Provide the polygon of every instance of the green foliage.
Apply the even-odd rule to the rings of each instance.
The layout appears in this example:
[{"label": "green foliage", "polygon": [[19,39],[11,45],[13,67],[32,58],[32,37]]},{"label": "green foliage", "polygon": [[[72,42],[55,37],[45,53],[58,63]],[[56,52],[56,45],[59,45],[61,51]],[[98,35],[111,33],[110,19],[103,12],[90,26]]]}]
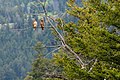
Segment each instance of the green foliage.
[{"label": "green foliage", "polygon": [[[119,10],[118,3],[120,1],[108,1],[105,5],[99,0],[88,0],[84,2],[83,3],[83,7],[79,7],[76,5],[72,4],[69,2],[68,4],[70,8],[67,12],[71,15],[77,18],[79,18],[78,19],[77,23],[71,22],[65,25],[65,29],[66,33],[67,34],[65,38],[66,41],[77,54],[83,55],[83,60],[89,60],[95,58],[96,58],[99,60],[92,71],[89,76],[93,78],[94,79],[101,79],[99,80],[106,79],[112,79],[119,80],[120,78],[120,77],[116,75],[119,75],[120,64],[118,62],[120,59],[120,50],[118,46],[120,42],[120,36],[113,33],[109,33],[107,29],[106,28],[106,24],[107,26],[111,25],[115,25],[119,27],[119,22],[120,16],[115,14],[119,14],[117,11]],[[116,6],[116,11],[108,10],[106,12],[105,7],[107,10],[109,6],[110,6],[112,5]],[[90,63],[89,67],[88,65],[85,70],[89,70],[91,65]],[[104,15],[101,15],[101,12],[104,12]],[[65,73],[69,75],[70,75],[69,73]],[[75,75],[73,74],[71,72],[71,75]],[[69,64],[72,66],[69,62],[68,64]],[[77,68],[76,66],[73,68]],[[83,76],[84,77],[83,75],[81,78],[81,80]],[[113,16],[114,14],[115,16],[115,17]],[[78,70],[77,70],[77,71],[81,72]],[[109,19],[112,18],[114,19]]]},{"label": "green foliage", "polygon": [[64,76],[69,80],[77,80],[84,79],[85,80],[89,77],[90,78],[88,73],[84,70],[82,70],[80,65],[77,65],[75,59],[73,59],[75,58],[71,59],[72,55],[71,57],[66,55],[65,53],[59,53],[61,54],[56,54],[54,55],[54,59],[53,59],[56,65],[62,67],[63,70],[62,71],[63,76]]},{"label": "green foliage", "polygon": [[114,25],[118,27],[119,29],[120,27],[120,22],[119,24],[120,20],[120,11],[119,13],[120,7],[118,6],[120,6],[119,2],[120,4],[120,1],[118,0],[110,0],[106,1],[102,0],[95,0],[97,1],[92,0],[88,0],[88,3],[92,3],[89,5],[93,5],[92,6],[97,12],[98,17],[99,15],[99,20],[105,24],[108,25]]},{"label": "green foliage", "polygon": [[[59,24],[58,23],[58,28],[65,31],[65,35],[64,37],[67,44],[71,47],[74,52],[78,54],[86,65],[82,69],[80,64],[76,62],[76,60],[74,56],[66,50],[61,50],[53,55],[53,59],[49,60],[41,56],[36,59],[33,65],[33,69],[31,73],[30,74],[33,78],[33,80],[44,79],[42,80],[50,79],[56,79],[56,77],[55,76],[51,78],[51,77],[46,75],[46,73],[50,73],[51,75],[56,70],[55,74],[58,74],[62,76],[62,80],[64,79],[69,80],[105,80],[103,79],[110,80],[119,80],[120,78],[120,62],[119,64],[120,58],[120,36],[115,34],[116,33],[110,33],[107,28],[108,26],[113,25],[117,27],[117,31],[119,29],[120,25],[119,4],[119,0],[87,0],[83,1],[83,3],[82,7],[80,7],[73,1],[75,0],[69,0],[68,2],[69,10],[67,10],[67,13],[76,18],[78,20],[71,21],[67,20],[70,22],[64,24],[64,29],[61,29]],[[56,20],[61,24],[61,19]],[[57,79],[61,79],[60,77]],[[50,68],[53,67],[54,65],[54,68]],[[56,68],[57,65],[57,70]],[[47,77],[42,77],[45,76]]]},{"label": "green foliage", "polygon": [[32,80],[33,79],[32,76],[27,75],[24,80]]},{"label": "green foliage", "polygon": [[[48,79],[46,78],[50,76],[49,75],[55,74],[55,71],[56,67],[52,60],[50,59],[44,58],[44,56],[39,54],[36,60],[34,61],[32,69],[32,70],[33,71],[28,74],[33,77],[32,80],[44,80],[42,79],[48,80],[52,80],[50,78]],[[56,79],[58,78],[54,79],[54,80],[58,80]]]}]

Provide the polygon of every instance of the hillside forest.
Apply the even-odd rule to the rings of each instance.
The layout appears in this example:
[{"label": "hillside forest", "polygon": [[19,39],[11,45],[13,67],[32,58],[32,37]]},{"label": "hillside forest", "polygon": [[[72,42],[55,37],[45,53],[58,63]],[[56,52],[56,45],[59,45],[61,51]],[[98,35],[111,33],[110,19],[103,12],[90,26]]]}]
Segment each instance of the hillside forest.
[{"label": "hillside forest", "polygon": [[120,80],[120,0],[0,0],[0,80]]}]

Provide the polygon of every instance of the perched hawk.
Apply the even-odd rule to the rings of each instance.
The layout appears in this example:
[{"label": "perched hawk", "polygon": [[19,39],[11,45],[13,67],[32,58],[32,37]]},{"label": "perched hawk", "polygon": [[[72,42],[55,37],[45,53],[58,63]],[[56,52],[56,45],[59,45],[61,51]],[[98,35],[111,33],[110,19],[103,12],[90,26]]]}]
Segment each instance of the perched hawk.
[{"label": "perched hawk", "polygon": [[37,21],[35,20],[33,20],[33,29],[36,30],[37,26]]},{"label": "perched hawk", "polygon": [[42,29],[43,31],[44,29],[44,20],[42,18],[40,21],[40,25]]}]

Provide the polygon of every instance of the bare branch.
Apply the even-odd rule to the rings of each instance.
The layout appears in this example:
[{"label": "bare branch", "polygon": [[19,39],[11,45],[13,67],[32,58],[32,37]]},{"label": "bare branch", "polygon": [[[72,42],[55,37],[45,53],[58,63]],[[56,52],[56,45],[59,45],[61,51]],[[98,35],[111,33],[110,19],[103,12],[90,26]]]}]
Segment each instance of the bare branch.
[{"label": "bare branch", "polygon": [[[31,15],[37,15],[38,16],[38,15],[43,15],[44,12],[40,12],[40,13],[29,13],[29,14],[24,14],[24,15],[30,15],[31,16]],[[41,13],[41,14],[40,14]]]},{"label": "bare branch", "polygon": [[54,52],[60,49],[62,47],[59,47],[57,48],[52,51],[48,53],[43,57],[45,57]]},{"label": "bare branch", "polygon": [[53,17],[49,16],[48,17],[55,22],[57,22]]},{"label": "bare branch", "polygon": [[92,59],[88,61],[87,60],[85,64],[88,65],[92,62],[95,61],[95,58]]},{"label": "bare branch", "polygon": [[58,35],[61,40],[63,43],[64,45],[65,43],[65,41],[61,34],[60,34],[53,24],[52,24],[47,15],[47,12],[44,6],[43,7],[44,11],[46,16],[46,18],[48,22]]},{"label": "bare branch", "polygon": [[13,30],[22,30],[31,29],[31,27],[27,27],[29,28],[22,28],[24,29],[20,28],[10,28]]},{"label": "bare branch", "polygon": [[65,18],[64,17],[67,13],[66,12],[62,14],[64,15],[61,16],[61,18]]},{"label": "bare branch", "polygon": [[96,58],[94,63],[88,72],[91,72],[93,68],[97,62],[98,60]]},{"label": "bare branch", "polygon": [[54,30],[58,35],[60,40],[61,40],[62,44],[62,46],[72,53],[76,58],[79,63],[79,65],[80,63],[82,67],[85,66],[85,65],[80,57],[68,46],[65,42],[64,38],[58,31],[54,25],[53,25],[48,17],[46,8],[45,7],[44,5],[43,8],[46,18],[48,22]]},{"label": "bare branch", "polygon": [[67,45],[65,45],[65,48],[71,52],[78,60],[78,61],[81,65],[82,67],[85,66],[85,65],[82,60],[71,48]]},{"label": "bare branch", "polygon": [[55,45],[57,46],[44,46],[39,48],[53,48],[60,47],[60,45]]},{"label": "bare branch", "polygon": [[[24,31],[28,29],[32,29],[32,27],[27,27],[29,28],[22,28],[24,29],[20,28],[11,28],[11,30],[18,31]],[[47,27],[43,27],[46,28],[53,28],[49,26]],[[38,28],[42,28],[40,27],[35,27]]]}]

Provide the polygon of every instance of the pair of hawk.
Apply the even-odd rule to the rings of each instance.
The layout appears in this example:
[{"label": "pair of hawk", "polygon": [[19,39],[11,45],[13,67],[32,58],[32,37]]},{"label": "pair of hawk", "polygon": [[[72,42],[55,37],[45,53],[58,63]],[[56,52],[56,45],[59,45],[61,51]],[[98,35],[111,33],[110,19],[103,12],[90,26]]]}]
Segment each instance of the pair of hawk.
[{"label": "pair of hawk", "polygon": [[[37,22],[34,18],[32,25],[33,23],[33,29],[36,30],[37,26]],[[44,20],[42,18],[40,21],[40,25],[42,29],[43,31],[44,29]]]}]

